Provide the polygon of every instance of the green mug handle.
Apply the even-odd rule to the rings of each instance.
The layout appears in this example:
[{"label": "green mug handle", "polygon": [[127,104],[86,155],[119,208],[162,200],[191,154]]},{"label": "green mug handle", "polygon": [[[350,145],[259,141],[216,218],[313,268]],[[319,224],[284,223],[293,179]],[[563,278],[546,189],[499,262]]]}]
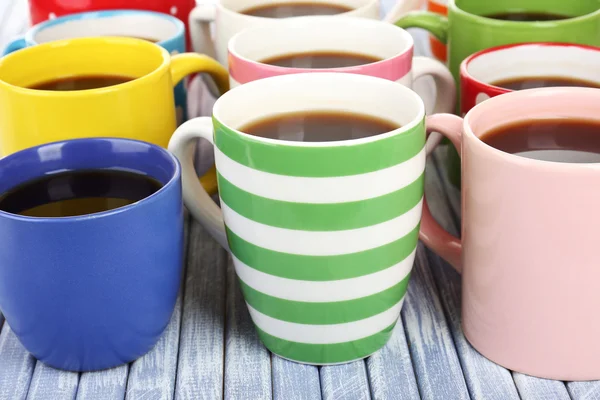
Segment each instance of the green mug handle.
[{"label": "green mug handle", "polygon": [[406,14],[396,21],[394,24],[401,28],[421,28],[426,30],[438,39],[442,44],[447,44],[448,32],[448,21],[447,17],[434,13],[426,11],[414,11]]}]

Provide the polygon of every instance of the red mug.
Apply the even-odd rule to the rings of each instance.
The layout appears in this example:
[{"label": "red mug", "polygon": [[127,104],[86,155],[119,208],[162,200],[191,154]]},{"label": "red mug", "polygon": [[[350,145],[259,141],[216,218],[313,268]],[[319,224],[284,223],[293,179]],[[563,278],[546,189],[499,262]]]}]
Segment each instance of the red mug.
[{"label": "red mug", "polygon": [[188,18],[190,13],[196,4],[196,0],[29,0],[30,13],[32,25],[34,25],[53,18],[65,15],[89,11],[111,10],[118,9],[129,9],[153,11],[173,15],[182,21],[186,26],[186,40],[188,44],[188,49],[191,49],[188,25]]},{"label": "red mug", "polygon": [[496,47],[480,51],[472,55],[463,61],[460,68],[461,102],[461,112],[463,116],[476,105],[490,98],[516,90],[539,88],[545,86],[585,86],[595,88],[600,88],[600,47],[561,43],[524,43]]}]

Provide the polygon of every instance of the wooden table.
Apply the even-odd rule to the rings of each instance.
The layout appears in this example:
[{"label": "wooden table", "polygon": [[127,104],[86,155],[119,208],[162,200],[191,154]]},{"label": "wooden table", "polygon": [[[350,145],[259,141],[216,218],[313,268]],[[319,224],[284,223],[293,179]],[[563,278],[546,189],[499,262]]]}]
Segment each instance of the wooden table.
[{"label": "wooden table", "polygon": [[[171,322],[158,344],[150,353],[133,363],[110,370],[81,374],[56,370],[36,361],[20,344],[0,314],[0,400],[37,399],[147,399],[282,399],[428,399],[443,400],[464,399],[585,400],[600,399],[600,384],[596,382],[563,382],[538,379],[509,371],[487,360],[471,347],[463,335],[460,324],[460,276],[438,257],[420,245],[407,296],[400,318],[390,341],[385,348],[366,360],[340,366],[314,367],[292,363],[271,354],[262,346],[255,332],[239,289],[231,260],[197,223],[188,218],[186,223],[187,237],[186,274]],[[427,164],[425,189],[435,217],[454,233],[458,231],[460,215],[458,192],[449,185],[443,172],[444,151],[440,148]],[[0,47],[28,26],[27,5],[25,0],[0,0]],[[426,42],[422,34],[417,34],[421,46]]]}]

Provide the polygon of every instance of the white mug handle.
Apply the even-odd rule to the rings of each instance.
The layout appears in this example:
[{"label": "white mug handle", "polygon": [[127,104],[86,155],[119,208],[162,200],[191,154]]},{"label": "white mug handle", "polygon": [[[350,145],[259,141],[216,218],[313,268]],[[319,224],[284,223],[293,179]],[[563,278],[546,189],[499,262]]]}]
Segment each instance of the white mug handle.
[{"label": "white mug handle", "polygon": [[213,4],[200,4],[193,9],[189,16],[189,27],[193,50],[198,53],[205,54],[213,58],[216,58],[216,48],[211,36],[210,24],[215,21],[216,15],[216,6]]},{"label": "white mug handle", "polygon": [[169,142],[168,150],[174,154],[181,164],[181,172],[184,203],[191,213],[224,249],[229,250],[221,209],[217,205],[210,197],[199,182],[194,166],[194,152],[197,139],[207,139],[214,147],[212,117],[199,117],[186,122],[176,129]]},{"label": "white mug handle", "polygon": [[[438,61],[427,57],[417,56],[413,58],[413,81],[424,76],[431,76],[434,80],[436,88],[436,102],[432,114],[447,113],[454,113],[456,105],[456,85],[453,76],[445,65]],[[426,150],[429,155],[442,139],[442,135],[434,131],[430,136],[427,142]]]},{"label": "white mug handle", "polygon": [[387,22],[394,23],[404,15],[409,12],[419,10],[423,8],[425,4],[425,0],[398,0],[395,4],[385,16],[383,20]]}]

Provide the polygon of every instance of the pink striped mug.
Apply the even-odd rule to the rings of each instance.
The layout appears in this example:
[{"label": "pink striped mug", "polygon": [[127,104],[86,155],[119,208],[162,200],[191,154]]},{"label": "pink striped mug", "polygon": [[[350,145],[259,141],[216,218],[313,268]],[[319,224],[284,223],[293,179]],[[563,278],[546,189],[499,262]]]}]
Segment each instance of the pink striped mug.
[{"label": "pink striped mug", "polygon": [[[367,75],[398,82],[412,89],[414,80],[422,76],[432,76],[436,82],[437,95],[433,108],[434,113],[454,111],[456,92],[455,83],[449,71],[442,63],[426,57],[413,57],[414,42],[410,34],[404,30],[386,22],[356,17],[309,16],[286,19],[275,25],[250,28],[239,33],[230,40],[228,48],[228,60],[230,72],[230,83],[232,87],[259,79],[281,75],[311,72],[340,72]],[[290,54],[313,53],[319,52],[350,53],[365,56],[379,61],[349,67],[327,68],[305,68],[285,67],[268,64],[261,61]]]},{"label": "pink striped mug", "polygon": [[522,121],[558,118],[584,119],[600,125],[600,89],[556,87],[518,91],[501,95],[482,102],[469,111],[464,119],[448,114],[433,115],[427,119],[427,128],[447,136],[462,156],[462,240],[450,235],[433,219],[425,201],[420,236],[424,243],[462,273],[462,323],[465,336],[480,353],[504,367],[533,376],[567,381],[600,379],[600,262],[597,231],[600,226],[600,158],[581,151],[582,158],[567,160],[573,155],[568,150],[560,163],[554,158],[534,159],[519,153],[509,154],[484,143],[479,137],[496,128]]}]

